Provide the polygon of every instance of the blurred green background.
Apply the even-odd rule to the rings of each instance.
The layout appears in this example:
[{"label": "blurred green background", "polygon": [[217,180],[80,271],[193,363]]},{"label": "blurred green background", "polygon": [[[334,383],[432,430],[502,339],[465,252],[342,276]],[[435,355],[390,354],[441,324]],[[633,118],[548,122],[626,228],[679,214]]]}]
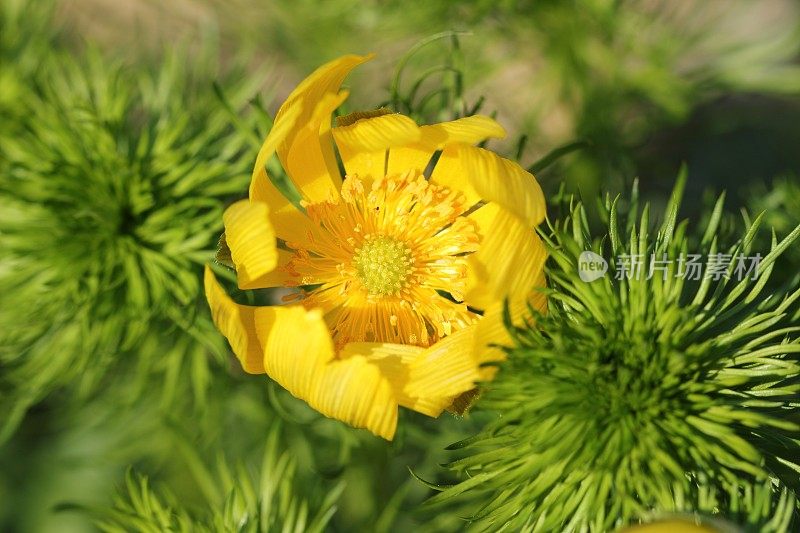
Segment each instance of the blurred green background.
[{"label": "blurred green background", "polygon": [[[210,523],[247,476],[262,481],[282,470],[262,463],[267,437],[280,424],[278,452],[296,461],[297,475],[281,490],[309,503],[310,515],[327,508],[323,498],[346,482],[328,527],[340,531],[458,530],[462,524],[458,510],[430,512],[419,505],[431,492],[407,470],[433,482],[447,481],[437,464],[448,458],[444,448],[481,425],[481,413],[463,421],[446,414],[437,422],[404,412],[397,440],[387,443],[320,417],[264,379],[242,374],[212,326],[201,296],[201,266],[212,259],[224,205],[244,194],[252,161],[278,104],[301,79],[322,63],[341,54],[377,52],[377,58],[350,76],[350,109],[367,109],[391,101],[422,122],[440,120],[475,109],[496,115],[510,136],[492,147],[530,166],[561,146],[565,155],[536,175],[551,197],[563,185],[589,199],[601,191],[623,192],[637,176],[645,196],[663,205],[682,162],[689,165],[686,214],[701,217],[712,195],[726,189],[731,218],[742,208],[767,212],[767,223],[783,234],[800,222],[800,6],[793,0],[579,1],[503,1],[445,2],[270,0],[152,0],[4,0],[0,9],[0,401],[0,531],[94,532],[97,522],[125,524],[133,513],[113,497],[126,499],[125,476],[128,467],[149,477],[156,493],[199,523]],[[420,47],[409,59],[393,99],[392,80],[398,63],[419,41],[446,31],[458,32]],[[796,244],[789,252],[794,270],[800,261]],[[247,475],[225,475],[240,466]]]},{"label": "blurred green background", "polygon": [[[800,7],[793,0],[741,1],[493,1],[412,3],[393,1],[294,1],[115,2],[60,1],[59,14],[72,41],[89,41],[137,61],[185,39],[197,47],[211,40],[218,46],[224,59],[244,54],[255,65],[271,68],[266,88],[281,97],[309,72],[329,58],[348,53],[378,53],[376,60],[360,69],[351,78],[354,102],[368,107],[383,99],[396,61],[417,41],[446,30],[463,31],[461,67],[468,100],[487,97],[485,111],[493,111],[512,134],[529,136],[522,160],[531,163],[557,146],[580,138],[591,142],[590,148],[566,161],[552,179],[594,188],[613,180],[624,182],[638,175],[656,191],[668,188],[681,161],[689,163],[693,189],[700,192],[706,184],[735,191],[746,190],[746,184],[797,170],[800,160],[798,132],[800,78],[798,60]],[[431,46],[416,57],[415,67],[422,71],[436,65],[442,49]]]}]

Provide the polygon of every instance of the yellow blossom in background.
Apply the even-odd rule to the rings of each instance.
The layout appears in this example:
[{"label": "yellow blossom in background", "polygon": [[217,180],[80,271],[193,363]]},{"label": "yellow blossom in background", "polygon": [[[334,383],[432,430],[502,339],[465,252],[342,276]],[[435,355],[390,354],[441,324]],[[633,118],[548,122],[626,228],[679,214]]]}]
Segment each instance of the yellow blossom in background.
[{"label": "yellow blossom in background", "polygon": [[719,529],[710,525],[705,525],[686,519],[674,518],[656,522],[619,529],[618,533],[713,533],[722,532],[733,533],[739,530],[726,524],[726,529]]},{"label": "yellow blossom in background", "polygon": [[[345,56],[320,67],[297,87],[278,111],[274,124],[257,157],[248,198],[234,204],[224,213],[225,234],[240,289],[295,286],[296,292],[286,305],[255,307],[232,302],[207,266],[205,280],[206,294],[216,326],[226,336],[246,372],[266,374],[321,413],[391,440],[395,434],[399,405],[435,417],[481,380],[492,379],[492,369],[480,365],[503,358],[496,346],[509,338],[501,320],[506,300],[513,318],[519,317],[529,304],[544,311],[544,248],[534,229],[545,218],[545,199],[535,178],[515,163],[474,145],[484,140],[506,136],[502,127],[487,116],[473,116],[435,125],[419,126],[408,117],[384,110],[348,115],[332,125],[331,114],[349,95],[339,89],[347,73],[370,57]],[[265,164],[275,152],[302,200],[295,204],[268,179]],[[337,162],[337,151],[346,172],[342,177]]]}]

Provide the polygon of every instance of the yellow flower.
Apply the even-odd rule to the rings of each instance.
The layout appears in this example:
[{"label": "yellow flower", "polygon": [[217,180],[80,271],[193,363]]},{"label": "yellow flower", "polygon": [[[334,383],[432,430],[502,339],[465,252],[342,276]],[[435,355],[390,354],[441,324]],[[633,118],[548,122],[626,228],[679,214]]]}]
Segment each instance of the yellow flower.
[{"label": "yellow flower", "polygon": [[[225,234],[240,288],[296,287],[296,295],[287,305],[256,307],[235,304],[206,268],[206,294],[216,326],[226,336],[246,372],[266,374],[321,413],[391,440],[396,430],[398,405],[435,417],[479,381],[493,378],[492,370],[480,364],[502,358],[502,352],[493,346],[508,341],[502,318],[506,298],[513,317],[521,315],[529,304],[544,310],[544,295],[535,288],[544,286],[543,265],[547,253],[533,228],[545,218],[545,203],[541,189],[533,176],[514,163],[473,145],[488,138],[502,138],[506,132],[489,117],[473,116],[435,125],[418,126],[410,118],[383,110],[349,115],[332,127],[331,114],[349,95],[339,89],[348,72],[370,57],[344,56],[321,67],[299,85],[282,106],[256,160],[248,198],[232,205],[224,213]],[[279,191],[266,174],[265,163],[275,152],[300,196],[295,203]],[[346,171],[343,179],[337,163],[336,150]]]}]

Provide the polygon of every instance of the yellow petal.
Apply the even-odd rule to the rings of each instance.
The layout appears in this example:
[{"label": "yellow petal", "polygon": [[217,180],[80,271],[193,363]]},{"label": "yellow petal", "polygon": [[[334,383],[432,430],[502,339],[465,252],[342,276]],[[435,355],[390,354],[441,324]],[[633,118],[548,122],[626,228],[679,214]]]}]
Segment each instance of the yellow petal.
[{"label": "yellow petal", "polygon": [[332,112],[349,96],[345,90],[340,93],[328,93],[318,102],[313,115],[305,127],[299,129],[290,148],[282,161],[289,175],[305,201],[314,203],[336,198],[342,182],[333,148],[333,140],[330,132]]},{"label": "yellow petal", "polygon": [[256,307],[254,315],[255,325],[264,354],[264,367],[268,375],[295,396],[306,401],[310,406],[325,415],[345,422],[355,427],[365,428],[386,439],[391,439],[395,432],[397,420],[397,404],[388,381],[382,377],[378,368],[369,364],[364,357],[353,357],[343,361],[334,360],[334,348],[329,331],[319,310],[307,310],[301,306]]},{"label": "yellow petal", "polygon": [[261,276],[250,286],[243,287],[239,282],[240,288],[245,289],[280,287],[296,286],[297,277],[290,274],[289,270],[287,270],[287,265],[296,255],[292,252],[278,248],[277,251],[277,260],[276,267],[270,272]]},{"label": "yellow petal", "polygon": [[293,207],[288,199],[274,185],[267,174],[266,165],[280,143],[284,142],[288,134],[294,129],[301,110],[299,106],[287,110],[280,120],[275,121],[261,148],[258,153],[251,178],[249,193],[250,200],[266,202],[272,212],[277,212],[286,207]]},{"label": "yellow petal", "polygon": [[546,314],[548,310],[548,301],[547,294],[544,290],[547,286],[545,273],[543,269],[539,277],[534,284],[534,291],[529,295],[528,304],[536,311],[542,314]]},{"label": "yellow petal", "polygon": [[369,363],[364,357],[356,356],[342,361],[334,361],[327,366],[317,382],[308,402],[314,408],[325,415],[345,422],[355,427],[367,429],[376,435],[391,441],[396,431],[398,412],[398,405],[389,382],[382,375],[378,367]]},{"label": "yellow petal", "polygon": [[474,115],[450,121],[421,127],[422,132],[421,143],[436,150],[442,149],[448,144],[458,143],[475,144],[490,138],[504,138],[506,133],[503,127],[492,118],[480,115]]},{"label": "yellow petal", "polygon": [[736,532],[737,528],[726,526],[724,530],[722,528],[712,527],[709,525],[700,525],[684,519],[677,518],[673,519],[667,519],[660,521],[647,524],[633,526],[619,530],[618,533],[716,533],[729,530]]},{"label": "yellow petal", "polygon": [[[513,298],[503,301],[497,301],[491,304],[484,312],[483,316],[476,325],[475,359],[481,364],[505,360],[506,356],[502,348],[511,346],[513,341],[504,321],[504,316],[507,304],[509,316],[513,324],[518,325],[524,320],[529,320],[533,319],[529,315],[529,305],[535,310],[541,313],[546,313],[547,298],[544,292],[535,289],[525,298]],[[484,366],[480,368],[481,381],[492,381],[497,370],[497,366]],[[545,286],[544,271],[534,284],[538,289]]]},{"label": "yellow petal", "polygon": [[401,174],[412,170],[422,174],[433,156],[435,149],[420,143],[413,143],[406,146],[393,148],[388,151],[388,156],[386,164],[386,175],[392,175]]},{"label": "yellow petal", "polygon": [[471,306],[478,309],[486,309],[498,300],[502,301],[507,297],[528,298],[541,279],[547,252],[545,247],[535,230],[516,216],[499,205],[492,202],[481,207],[468,217],[478,223],[481,241],[479,250],[467,258],[468,268],[467,290],[465,300]]},{"label": "yellow petal", "polygon": [[486,116],[476,115],[436,124],[420,126],[420,140],[406,146],[390,150],[387,173],[392,174],[400,173],[410,170],[416,170],[422,174],[435,151],[443,149],[447,144],[458,143],[474,144],[490,138],[503,138],[506,134],[505,130],[494,120]]},{"label": "yellow petal", "polygon": [[432,417],[437,417],[452,401],[452,396],[437,396],[435,391],[427,391],[423,396],[412,396],[405,390],[410,384],[410,367],[414,361],[425,353],[425,348],[416,346],[386,343],[371,343],[361,342],[347,344],[339,355],[343,359],[355,356],[363,356],[371,364],[377,366],[383,376],[390,384],[396,401],[402,406]]},{"label": "yellow petal", "polygon": [[473,186],[469,174],[478,171],[465,165],[466,161],[459,160],[460,154],[457,145],[450,145],[444,149],[438,160],[431,176],[431,182],[459,191],[466,197],[466,204],[472,206],[483,200],[481,196]]},{"label": "yellow petal", "polygon": [[285,388],[297,396],[306,399],[318,374],[334,357],[334,349],[330,334],[319,310],[308,310],[299,305],[257,307],[255,311],[255,323],[264,353],[264,368],[271,377]]},{"label": "yellow petal", "polygon": [[[326,97],[336,96],[344,79],[353,68],[372,57],[348,55],[329,62],[316,70],[293,91],[278,111],[274,122],[278,123],[293,112],[298,113],[294,126],[277,148],[279,158],[285,169],[296,185],[308,200],[313,202],[327,200],[329,195],[337,193],[341,182],[330,137],[330,114],[325,115],[319,105]],[[305,154],[312,157],[306,161],[289,155],[293,152]],[[295,146],[299,142],[315,145],[311,147],[305,147],[301,149]]]},{"label": "yellow petal", "polygon": [[[281,239],[288,242],[303,242],[313,227],[312,223],[305,213],[300,212],[293,204],[287,203],[284,207],[280,208],[276,211],[270,209],[269,218],[276,236]],[[270,187],[276,194],[280,194],[264,175],[264,179],[259,179],[251,190],[251,201],[254,203],[264,203],[271,206],[276,204],[272,201],[265,201],[264,198],[270,194]]]},{"label": "yellow petal", "polygon": [[475,326],[469,326],[448,336],[429,347],[410,365],[410,377],[404,392],[413,397],[433,397],[452,398],[473,388],[476,381],[480,380],[479,363],[474,357],[474,347],[476,330]]},{"label": "yellow petal", "polygon": [[490,151],[464,144],[452,144],[445,147],[431,177],[432,181],[463,192],[470,201],[480,199],[491,202],[495,202],[531,226],[540,224],[546,215],[546,205],[542,190],[535,178],[516,163],[501,157]]},{"label": "yellow petal", "polygon": [[254,374],[263,374],[265,370],[263,364],[263,352],[256,334],[254,312],[256,308],[237,304],[227,295],[216,279],[210,267],[206,266],[204,277],[205,293],[211,312],[214,324],[228,340],[234,353],[237,357],[246,372]]},{"label": "yellow petal", "polygon": [[270,217],[276,236],[286,241],[297,242],[304,239],[309,227],[309,220],[275,185],[271,180],[267,172],[266,165],[274,153],[278,144],[282,142],[294,127],[301,110],[299,106],[295,106],[287,111],[282,117],[280,121],[276,120],[273,125],[258,154],[251,179],[249,191],[250,201],[266,203],[269,207]]},{"label": "yellow petal", "polygon": [[233,204],[227,208],[223,215],[226,239],[237,274],[239,288],[246,289],[265,287],[261,284],[261,278],[273,271],[277,264],[278,258],[275,235],[269,217],[269,209],[266,203],[243,200]]},{"label": "yellow petal", "polygon": [[420,139],[420,129],[410,118],[400,114],[386,114],[379,116],[361,119],[350,125],[333,128],[332,132],[348,175],[354,175],[376,178],[384,176],[386,172],[386,150],[392,147],[406,145]]},{"label": "yellow petal", "polygon": [[386,149],[395,146],[401,146],[416,141],[420,138],[420,129],[412,119],[404,115],[396,113],[392,113],[374,117],[361,119],[349,125],[336,127],[332,130],[335,139],[340,150],[344,147],[351,151],[363,151],[372,152]]}]

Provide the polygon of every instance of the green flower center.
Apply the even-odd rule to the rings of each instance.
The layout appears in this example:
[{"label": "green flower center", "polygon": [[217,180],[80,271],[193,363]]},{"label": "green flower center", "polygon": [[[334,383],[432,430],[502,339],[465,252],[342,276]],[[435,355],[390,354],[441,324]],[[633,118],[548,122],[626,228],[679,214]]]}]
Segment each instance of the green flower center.
[{"label": "green flower center", "polygon": [[361,248],[356,250],[353,261],[358,277],[371,296],[384,296],[396,293],[405,286],[411,273],[411,265],[413,261],[411,250],[405,243],[393,237],[381,235],[367,237]]}]

